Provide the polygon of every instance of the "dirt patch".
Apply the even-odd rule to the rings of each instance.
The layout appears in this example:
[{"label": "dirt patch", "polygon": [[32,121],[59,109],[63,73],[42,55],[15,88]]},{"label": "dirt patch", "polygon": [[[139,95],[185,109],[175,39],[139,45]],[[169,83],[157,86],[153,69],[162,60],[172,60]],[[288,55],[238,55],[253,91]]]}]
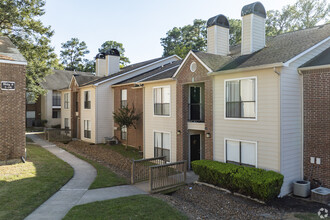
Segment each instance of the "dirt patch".
[{"label": "dirt patch", "polygon": [[184,213],[191,219],[268,219],[287,219],[289,213],[296,212],[307,212],[316,213],[320,208],[326,206],[318,203],[310,202],[288,196],[281,199],[277,199],[268,204],[262,204],[243,197],[236,196],[230,193],[224,192],[207,186],[195,184],[191,184],[181,188],[171,195],[164,195],[158,194],[154,196],[167,202],[177,208]]}]

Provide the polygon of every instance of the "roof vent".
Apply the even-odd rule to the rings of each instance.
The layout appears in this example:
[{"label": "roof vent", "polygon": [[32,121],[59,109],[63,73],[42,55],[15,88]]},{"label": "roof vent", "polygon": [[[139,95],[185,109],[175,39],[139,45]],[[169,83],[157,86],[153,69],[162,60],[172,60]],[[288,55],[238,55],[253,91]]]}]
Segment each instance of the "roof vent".
[{"label": "roof vent", "polygon": [[227,28],[229,28],[229,24],[228,20],[224,15],[220,14],[219,15],[209,18],[207,22],[207,27],[212,27],[210,26],[216,25]]},{"label": "roof vent", "polygon": [[256,2],[246,5],[242,8],[241,15],[242,17],[249,14],[253,14],[252,13],[264,18],[266,18],[266,12],[264,6],[263,7],[262,3],[258,2]]},{"label": "roof vent", "polygon": [[228,20],[224,15],[220,14],[218,15],[210,18],[207,22],[207,52],[210,53],[225,56],[229,54],[229,24]]}]

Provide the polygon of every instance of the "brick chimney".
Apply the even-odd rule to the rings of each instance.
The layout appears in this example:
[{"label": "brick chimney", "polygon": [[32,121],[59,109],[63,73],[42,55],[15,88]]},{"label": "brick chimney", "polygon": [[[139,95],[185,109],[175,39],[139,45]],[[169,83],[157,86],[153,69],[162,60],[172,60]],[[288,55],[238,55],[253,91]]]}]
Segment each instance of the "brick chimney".
[{"label": "brick chimney", "polygon": [[264,6],[259,2],[255,2],[250,4],[243,7],[241,13],[242,21],[241,54],[243,55],[252,53],[261,49],[265,47],[265,28],[266,12]]},{"label": "brick chimney", "polygon": [[228,20],[224,15],[220,14],[218,15],[210,18],[207,22],[207,52],[209,53],[226,56],[229,54],[229,24]]},{"label": "brick chimney", "polygon": [[104,76],[108,76],[117,72],[119,72],[120,68],[120,55],[118,50],[114,49],[110,49],[104,53],[101,53],[97,54],[96,59],[96,71],[95,75],[103,77]]}]

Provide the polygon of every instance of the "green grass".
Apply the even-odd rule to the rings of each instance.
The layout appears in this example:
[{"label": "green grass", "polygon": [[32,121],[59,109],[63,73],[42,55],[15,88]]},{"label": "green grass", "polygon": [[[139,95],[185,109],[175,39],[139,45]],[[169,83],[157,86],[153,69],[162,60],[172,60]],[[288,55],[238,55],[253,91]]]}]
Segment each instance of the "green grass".
[{"label": "green grass", "polygon": [[41,147],[34,145],[27,145],[27,162],[12,165],[0,166],[0,219],[12,219],[10,220],[22,219],[25,217],[44,202],[52,195],[60,189],[64,184],[68,182],[73,175],[73,169],[69,165]]},{"label": "green grass", "polygon": [[26,137],[26,142],[32,142],[34,141],[30,138]]},{"label": "green grass", "polygon": [[123,156],[128,158],[137,160],[138,159],[142,159],[142,157],[139,152],[139,150],[133,147],[128,146],[128,148],[126,151],[124,145],[111,145],[113,146],[106,145],[102,145],[105,147],[113,150],[119,153]]},{"label": "green grass", "polygon": [[44,128],[42,127],[27,127],[26,130],[26,132],[40,132],[44,131]]},{"label": "green grass", "polygon": [[155,198],[145,195],[137,195],[135,196],[125,197],[116,199],[76,206],[65,216],[64,220],[73,220],[96,219],[100,220],[103,219],[119,219],[123,220],[144,219],[156,220],[161,219],[188,219],[187,217],[166,203],[159,199]]},{"label": "green grass", "polygon": [[69,153],[71,153],[77,157],[91,164],[97,171],[97,175],[94,181],[89,188],[90,189],[94,189],[108,187],[122,185],[128,184],[125,178],[119,176],[113,172],[108,168],[96,162],[91,160],[72,152]]},{"label": "green grass", "polygon": [[318,220],[321,218],[317,215],[319,214],[311,213],[297,213],[293,215],[295,216],[293,217],[295,217],[302,220]]}]

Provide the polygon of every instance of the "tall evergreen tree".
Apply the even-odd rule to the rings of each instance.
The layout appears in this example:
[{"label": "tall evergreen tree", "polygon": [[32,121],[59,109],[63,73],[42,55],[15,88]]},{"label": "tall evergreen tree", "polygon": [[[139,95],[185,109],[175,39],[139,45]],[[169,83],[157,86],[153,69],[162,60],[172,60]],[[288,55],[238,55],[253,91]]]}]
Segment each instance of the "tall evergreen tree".
[{"label": "tall evergreen tree", "polygon": [[98,50],[101,54],[102,51],[103,53],[111,49],[117,49],[119,51],[120,55],[120,63],[121,67],[123,67],[129,64],[130,62],[128,57],[125,57],[125,50],[123,44],[115,41],[105,41]]},{"label": "tall evergreen tree", "polygon": [[68,70],[74,71],[75,70],[80,71],[84,71],[84,61],[87,62],[87,61],[83,59],[85,55],[89,53],[89,51],[85,42],[83,41],[80,42],[78,38],[70,38],[72,39],[64,43],[62,43],[62,47],[60,48],[64,49],[60,51],[60,55],[62,62],[63,65],[65,65],[65,69]]}]

